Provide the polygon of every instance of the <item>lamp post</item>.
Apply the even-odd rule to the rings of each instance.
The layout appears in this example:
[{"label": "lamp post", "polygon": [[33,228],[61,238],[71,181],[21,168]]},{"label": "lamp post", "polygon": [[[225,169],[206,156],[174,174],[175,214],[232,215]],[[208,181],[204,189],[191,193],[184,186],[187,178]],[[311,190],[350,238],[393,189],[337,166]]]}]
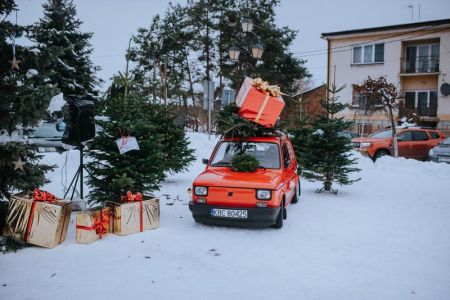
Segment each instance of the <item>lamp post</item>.
[{"label": "lamp post", "polygon": [[[258,63],[262,57],[264,50],[264,45],[260,42],[260,38],[253,32],[254,24],[250,18],[246,17],[241,20],[242,31],[247,41],[247,45],[239,45],[242,47],[232,46],[228,51],[229,57],[231,61],[238,64],[239,70],[246,65],[251,67],[253,66],[250,62],[242,60],[242,53],[247,54],[247,57],[251,58],[256,59],[258,66]],[[251,44],[248,41],[248,35],[251,35],[255,37],[258,42]],[[241,40],[245,38],[242,36]]]}]

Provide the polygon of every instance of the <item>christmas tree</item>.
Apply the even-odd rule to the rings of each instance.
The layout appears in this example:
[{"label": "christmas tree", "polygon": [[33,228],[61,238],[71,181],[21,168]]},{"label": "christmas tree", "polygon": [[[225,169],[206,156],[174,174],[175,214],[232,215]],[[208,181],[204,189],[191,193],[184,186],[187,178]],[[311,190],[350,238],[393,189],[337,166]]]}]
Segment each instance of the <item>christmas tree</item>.
[{"label": "christmas tree", "polygon": [[17,38],[28,33],[29,27],[19,26],[15,23],[7,20],[17,18],[16,6],[13,0],[6,0],[0,6],[0,130],[2,130],[0,146],[0,199],[9,197],[13,191],[31,190],[42,185],[46,182],[44,174],[53,167],[39,164],[41,156],[37,154],[37,148],[24,142],[20,137],[21,130],[35,125],[46,116],[48,106],[51,98],[55,93],[55,89],[48,81],[47,77],[39,70],[40,62],[46,59],[45,55],[33,48],[22,47],[15,42]]},{"label": "christmas tree", "polygon": [[[92,160],[86,165],[91,175],[88,182],[91,187],[90,203],[101,203],[107,201],[119,201],[121,196],[128,191],[139,192],[146,194],[158,189],[158,185],[166,176],[168,172],[178,172],[184,170],[194,158],[190,149],[182,127],[175,124],[176,115],[171,113],[170,106],[152,104],[144,97],[131,93],[127,94],[121,93],[109,97],[105,102],[105,110],[104,115],[109,119],[105,121],[98,121],[101,131],[93,141],[92,146],[95,150],[90,153]],[[124,142],[126,137],[135,137],[139,146],[139,150],[133,150],[120,154],[116,140],[123,138]]]},{"label": "christmas tree", "polygon": [[336,183],[340,185],[348,185],[358,180],[349,178],[350,173],[361,170],[352,166],[356,163],[356,159],[352,157],[351,151],[353,147],[347,138],[338,135],[339,132],[346,130],[350,127],[351,122],[346,121],[341,117],[337,117],[336,114],[345,108],[344,104],[340,103],[336,94],[345,87],[337,88],[333,85],[328,90],[329,98],[320,103],[327,115],[318,116],[312,123],[310,128],[306,127],[302,124],[302,128],[294,132],[294,143],[301,167],[301,173],[303,177],[313,180],[322,181],[324,186],[316,192],[327,191],[337,193],[337,190],[332,188],[332,184]]},{"label": "christmas tree", "polygon": [[82,23],[76,16],[76,8],[71,0],[49,0],[43,5],[44,11],[44,15],[34,27],[32,38],[37,44],[40,51],[45,54],[47,58],[42,65],[42,71],[50,78],[50,82],[57,85],[61,92],[65,95],[96,95],[96,87],[100,81],[95,77],[95,73],[99,68],[93,65],[89,57],[93,50],[89,41],[93,34],[80,32],[80,26]]}]

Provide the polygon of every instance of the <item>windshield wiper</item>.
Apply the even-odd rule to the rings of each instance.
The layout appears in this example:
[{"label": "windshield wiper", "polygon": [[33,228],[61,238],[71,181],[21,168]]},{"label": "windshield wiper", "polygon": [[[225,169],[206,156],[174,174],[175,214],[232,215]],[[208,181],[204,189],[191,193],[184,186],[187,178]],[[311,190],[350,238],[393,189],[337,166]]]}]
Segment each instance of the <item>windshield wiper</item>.
[{"label": "windshield wiper", "polygon": [[220,162],[216,163],[210,165],[212,166],[230,166],[230,163],[228,162]]}]

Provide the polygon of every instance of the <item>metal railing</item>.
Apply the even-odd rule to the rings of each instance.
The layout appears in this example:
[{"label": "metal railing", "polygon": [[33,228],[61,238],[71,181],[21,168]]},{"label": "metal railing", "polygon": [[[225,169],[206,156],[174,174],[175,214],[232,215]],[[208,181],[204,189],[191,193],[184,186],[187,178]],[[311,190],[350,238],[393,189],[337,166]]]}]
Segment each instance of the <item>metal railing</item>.
[{"label": "metal railing", "polygon": [[400,118],[405,117],[411,118],[414,114],[418,116],[435,117],[437,117],[437,107],[423,107],[409,108],[402,105],[400,105],[399,108],[399,116]]},{"label": "metal railing", "polygon": [[439,56],[420,56],[414,59],[405,59],[407,58],[402,59],[402,67],[401,72],[404,73],[430,73],[439,72]]}]

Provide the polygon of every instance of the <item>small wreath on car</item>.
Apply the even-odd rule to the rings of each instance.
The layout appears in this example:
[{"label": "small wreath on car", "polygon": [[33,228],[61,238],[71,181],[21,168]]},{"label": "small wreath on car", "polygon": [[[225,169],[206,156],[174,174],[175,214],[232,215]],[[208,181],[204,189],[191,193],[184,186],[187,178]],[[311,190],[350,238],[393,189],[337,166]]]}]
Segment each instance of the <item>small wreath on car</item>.
[{"label": "small wreath on car", "polygon": [[231,161],[231,167],[233,171],[238,172],[256,172],[256,171],[259,166],[259,162],[254,156],[247,154],[237,154],[239,155],[235,155]]}]

